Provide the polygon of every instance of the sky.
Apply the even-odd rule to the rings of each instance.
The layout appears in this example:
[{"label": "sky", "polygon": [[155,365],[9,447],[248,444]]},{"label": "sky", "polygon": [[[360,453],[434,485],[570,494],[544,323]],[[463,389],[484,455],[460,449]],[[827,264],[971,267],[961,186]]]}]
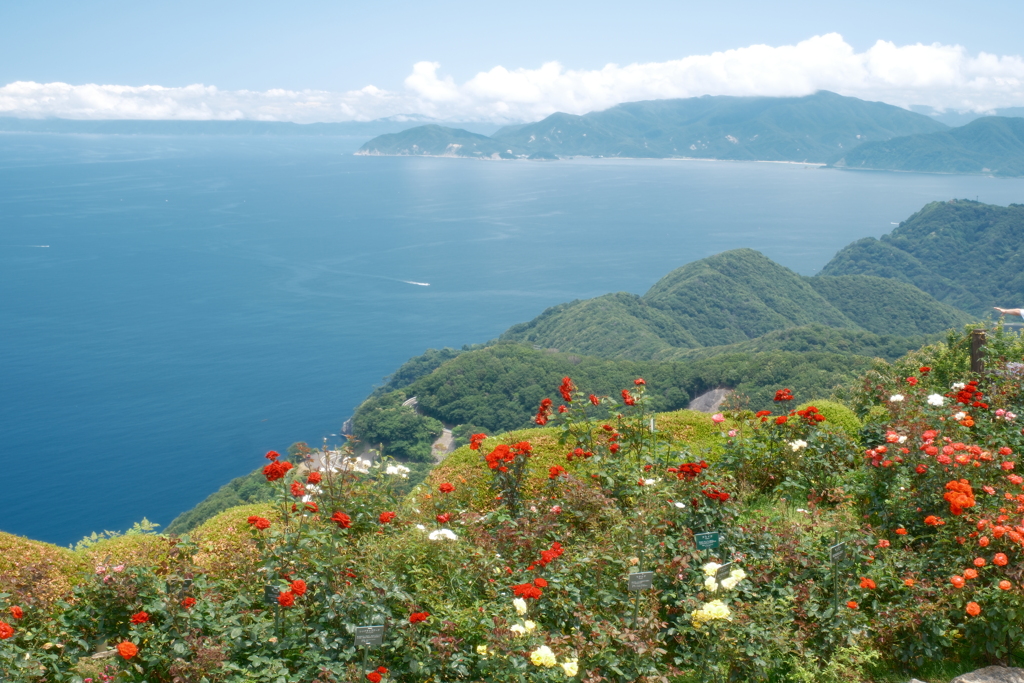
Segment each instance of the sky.
[{"label": "sky", "polygon": [[431,2],[245,1],[36,0],[31,2],[0,1],[0,115],[24,117],[289,120],[298,122],[360,120],[407,115],[452,120],[505,122],[535,120],[558,110],[580,114],[633,100],[706,95],[802,95],[822,89],[903,106],[922,105],[952,111],[982,111],[1024,105],[1024,44],[1017,29],[1024,24],[1024,3],[897,0],[837,3],[794,1],[705,1],[475,2],[436,0]]}]

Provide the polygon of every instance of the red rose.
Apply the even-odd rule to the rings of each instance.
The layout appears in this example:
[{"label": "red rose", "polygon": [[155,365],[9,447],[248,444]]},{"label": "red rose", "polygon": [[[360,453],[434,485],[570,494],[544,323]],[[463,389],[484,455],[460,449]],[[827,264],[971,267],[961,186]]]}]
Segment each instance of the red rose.
[{"label": "red rose", "polygon": [[292,468],[292,463],[285,461],[274,461],[263,468],[263,473],[268,482],[276,481],[284,477],[287,472]]},{"label": "red rose", "polygon": [[535,599],[542,597],[542,591],[534,585],[530,583],[514,585],[511,587],[516,597]]},{"label": "red rose", "polygon": [[268,453],[264,456],[269,460],[274,460],[278,459],[281,455],[277,452],[272,450],[267,452]]},{"label": "red rose", "polygon": [[895,533],[899,535],[907,535],[908,531],[904,528],[900,528],[900,529],[895,530]]},{"label": "red rose", "polygon": [[366,674],[366,678],[372,683],[378,683],[382,680],[382,676],[375,671]]},{"label": "red rose", "polygon": [[440,514],[436,516],[436,519],[439,524],[445,524],[449,522],[451,518],[450,513],[446,513]]},{"label": "red rose", "polygon": [[865,577],[861,577],[860,586],[863,589],[876,589],[876,583],[871,579]]},{"label": "red rose", "polygon": [[636,402],[635,398],[631,395],[627,389],[623,389],[621,393],[622,398],[626,406],[634,406]]},{"label": "red rose", "polygon": [[278,594],[278,603],[283,607],[290,607],[294,605],[295,599],[295,594],[290,591],[285,591]]},{"label": "red rose", "polygon": [[541,577],[535,578],[533,583],[538,587],[543,588],[547,587],[549,585],[547,581]]},{"label": "red rose", "polygon": [[781,415],[776,418],[775,422],[777,425],[781,425],[786,423],[788,418],[784,415]]},{"label": "red rose", "polygon": [[473,434],[470,440],[470,450],[479,450],[481,444],[487,437],[487,435],[483,433]]},{"label": "red rose", "polygon": [[978,616],[981,612],[981,609],[978,603],[972,601],[967,604],[966,609],[966,613],[971,616],[974,617]]},{"label": "red rose", "polygon": [[392,522],[396,517],[396,513],[388,511],[380,513],[379,520],[381,524],[386,524]]},{"label": "red rose", "polygon": [[454,492],[455,488],[453,484],[445,482],[439,485],[439,491],[442,493],[449,493]]},{"label": "red rose", "polygon": [[336,510],[330,519],[334,522],[341,528],[346,528],[346,529],[351,527],[351,518],[346,514]]},{"label": "red rose", "polygon": [[261,517],[255,516],[250,516],[248,519],[248,523],[254,527],[259,530],[264,530],[270,527],[271,524],[269,520]]},{"label": "red rose", "polygon": [[131,617],[131,624],[140,624],[145,623],[149,621],[149,615],[146,611],[142,611],[135,614]]},{"label": "red rose", "polygon": [[638,379],[634,380],[634,384],[638,386],[641,386],[646,384],[645,380],[641,378],[636,378]]},{"label": "red rose", "polygon": [[291,494],[295,497],[301,497],[305,495],[306,491],[305,486],[301,483],[297,481],[293,481],[290,488]]},{"label": "red rose", "polygon": [[123,659],[128,660],[138,654],[138,648],[135,644],[128,641],[125,641],[118,644],[116,648],[119,654]]},{"label": "red rose", "polygon": [[9,638],[13,636],[15,632],[12,626],[5,622],[0,621],[0,640],[4,640]]},{"label": "red rose", "polygon": [[14,619],[19,619],[23,618],[24,614],[22,608],[19,606],[10,606],[10,613]]},{"label": "red rose", "polygon": [[382,675],[386,675],[388,673],[388,669],[383,666],[379,666],[376,672]]},{"label": "red rose", "polygon": [[993,559],[993,563],[999,566],[1004,566],[1008,563],[1008,559],[1006,555],[1002,553],[997,553]]},{"label": "red rose", "polygon": [[322,476],[320,472],[315,471],[310,473],[307,479],[307,483],[312,484],[319,484],[322,480]]},{"label": "red rose", "polygon": [[857,602],[852,600],[847,602],[847,607],[852,610],[857,610],[859,606]]},{"label": "red rose", "polygon": [[564,377],[561,386],[559,387],[559,391],[563,399],[567,402],[572,402],[572,396],[571,392],[576,388],[569,377]]},{"label": "red rose", "polygon": [[600,399],[595,395],[591,394],[589,397],[590,402],[594,405],[599,405],[600,401]]},{"label": "red rose", "polygon": [[291,584],[291,592],[298,596],[302,596],[307,590],[307,585],[305,581],[300,579],[296,579]]},{"label": "red rose", "polygon": [[311,502],[307,502],[303,505],[307,511],[314,513],[318,512],[318,504]]},{"label": "red rose", "polygon": [[422,622],[426,620],[431,615],[427,612],[415,612],[410,615],[409,620],[409,624],[414,624]]},{"label": "red rose", "polygon": [[181,606],[187,609],[191,609],[198,601],[193,597],[188,597],[181,601]]}]

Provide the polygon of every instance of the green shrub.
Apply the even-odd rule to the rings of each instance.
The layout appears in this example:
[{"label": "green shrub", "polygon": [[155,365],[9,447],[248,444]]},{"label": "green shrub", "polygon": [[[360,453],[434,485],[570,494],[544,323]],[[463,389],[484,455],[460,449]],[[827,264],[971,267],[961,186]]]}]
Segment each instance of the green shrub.
[{"label": "green shrub", "polygon": [[850,438],[856,438],[862,426],[860,421],[852,409],[839,402],[830,400],[814,400],[800,405],[797,410],[802,410],[812,405],[816,407],[820,413],[826,417],[826,425],[841,428]]}]

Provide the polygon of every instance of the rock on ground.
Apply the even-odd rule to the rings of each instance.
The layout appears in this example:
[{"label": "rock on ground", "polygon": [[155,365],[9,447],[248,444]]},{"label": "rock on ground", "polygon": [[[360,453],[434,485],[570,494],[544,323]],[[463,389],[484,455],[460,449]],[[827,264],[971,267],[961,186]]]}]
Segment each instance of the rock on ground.
[{"label": "rock on ground", "polygon": [[989,666],[954,678],[950,683],[1024,683],[1024,669],[1011,667]]}]

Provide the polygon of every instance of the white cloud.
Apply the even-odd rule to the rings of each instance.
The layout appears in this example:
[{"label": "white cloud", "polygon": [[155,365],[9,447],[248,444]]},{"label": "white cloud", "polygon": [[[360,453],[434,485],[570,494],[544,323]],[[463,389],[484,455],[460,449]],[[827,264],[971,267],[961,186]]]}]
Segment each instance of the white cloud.
[{"label": "white cloud", "polygon": [[450,76],[439,76],[439,63],[417,62],[399,93],[370,86],[349,92],[271,90],[267,91],[228,91],[201,84],[178,88],[19,82],[0,88],[0,114],[29,117],[164,119],[237,119],[311,121],[370,120],[387,116],[417,115],[446,120],[530,121],[558,111],[580,114],[628,101],[713,95],[800,96],[822,89],[902,106],[928,105],[938,109],[983,112],[1002,107],[1024,106],[1024,60],[1019,56],[969,55],[963,47],[937,44],[899,46],[881,40],[860,54],[834,32],[785,46],[757,45],[665,62],[619,66],[612,63],[599,70],[570,70],[553,61],[534,69],[495,67],[458,85]]}]

